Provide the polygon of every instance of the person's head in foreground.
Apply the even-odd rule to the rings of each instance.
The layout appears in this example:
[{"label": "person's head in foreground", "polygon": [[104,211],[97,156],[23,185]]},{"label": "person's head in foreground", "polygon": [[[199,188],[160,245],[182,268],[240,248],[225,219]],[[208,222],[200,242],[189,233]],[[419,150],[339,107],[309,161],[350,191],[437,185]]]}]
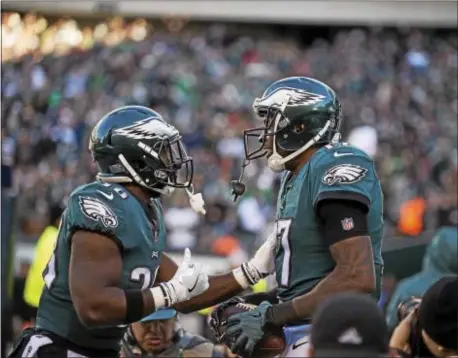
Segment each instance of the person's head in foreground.
[{"label": "person's head in foreground", "polygon": [[389,336],[384,317],[373,298],[366,295],[354,293],[343,293],[331,297],[323,302],[314,314],[312,322],[311,341],[309,352],[309,357],[389,357]]},{"label": "person's head in foreground", "polygon": [[155,354],[157,354],[164,351],[174,344],[174,339],[177,339],[176,330],[176,318],[177,312],[173,309],[161,309],[147,316],[140,321],[130,325],[123,341],[123,349],[124,356]]},{"label": "person's head in foreground", "polygon": [[418,323],[421,330],[421,334],[423,341],[431,353],[437,357],[447,357],[458,356],[458,333],[457,329],[458,313],[458,276],[453,277],[444,277],[430,287],[422,299],[418,312]]},{"label": "person's head in foreground", "polygon": [[121,356],[124,357],[141,356],[154,357],[181,357],[185,358],[190,357],[234,357],[228,348],[220,345],[216,345],[201,336],[187,332],[177,323],[177,312],[173,309],[161,309],[143,318],[140,322],[134,323],[130,325],[122,341]]}]

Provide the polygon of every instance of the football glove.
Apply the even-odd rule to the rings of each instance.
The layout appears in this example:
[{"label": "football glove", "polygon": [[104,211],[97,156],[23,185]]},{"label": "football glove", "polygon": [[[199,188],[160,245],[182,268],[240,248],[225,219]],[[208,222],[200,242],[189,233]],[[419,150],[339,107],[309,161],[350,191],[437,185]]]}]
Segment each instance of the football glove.
[{"label": "football glove", "polygon": [[209,287],[209,283],[207,274],[203,272],[201,264],[196,264],[191,261],[191,251],[186,247],[184,254],[184,258],[178,269],[173,277],[170,281],[160,283],[159,287],[155,287],[151,289],[155,303],[156,309],[163,307],[169,307],[179,302],[185,301],[206,291]]},{"label": "football glove", "polygon": [[255,284],[260,280],[268,276],[273,273],[275,268],[274,265],[276,238],[275,232],[272,232],[262,246],[257,251],[251,260],[242,264],[239,268],[233,270],[233,275],[242,288],[245,289],[250,286]]},{"label": "football glove", "polygon": [[257,343],[261,340],[264,335],[264,328],[266,324],[266,319],[268,311],[273,307],[269,302],[265,301],[255,308],[247,312],[237,314],[232,316],[228,319],[227,328],[224,339],[225,342],[230,348],[233,353],[246,357],[250,357]]}]

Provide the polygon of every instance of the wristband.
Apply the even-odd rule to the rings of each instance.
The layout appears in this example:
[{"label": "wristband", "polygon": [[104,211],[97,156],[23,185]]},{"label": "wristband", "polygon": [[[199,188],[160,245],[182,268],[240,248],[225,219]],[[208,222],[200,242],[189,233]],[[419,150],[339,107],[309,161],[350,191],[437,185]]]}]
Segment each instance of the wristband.
[{"label": "wristband", "polygon": [[138,290],[124,290],[125,295],[126,299],[126,319],[125,323],[130,324],[128,323],[136,322],[142,319],[144,315],[144,307],[143,296],[142,291],[137,289]]},{"label": "wristband", "polygon": [[248,288],[250,285],[241,267],[241,266],[232,271],[234,277],[238,284],[244,289]]}]

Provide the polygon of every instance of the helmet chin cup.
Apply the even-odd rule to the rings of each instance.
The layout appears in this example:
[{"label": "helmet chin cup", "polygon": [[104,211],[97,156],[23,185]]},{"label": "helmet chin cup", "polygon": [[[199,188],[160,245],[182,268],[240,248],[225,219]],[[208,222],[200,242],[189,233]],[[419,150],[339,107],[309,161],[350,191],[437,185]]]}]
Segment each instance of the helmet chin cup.
[{"label": "helmet chin cup", "polygon": [[173,193],[175,190],[175,188],[170,186],[164,186],[161,190],[163,195],[167,197],[170,197]]},{"label": "helmet chin cup", "polygon": [[268,159],[268,166],[272,171],[276,173],[280,173],[286,170],[285,165],[282,161],[284,159],[277,153],[273,153]]}]

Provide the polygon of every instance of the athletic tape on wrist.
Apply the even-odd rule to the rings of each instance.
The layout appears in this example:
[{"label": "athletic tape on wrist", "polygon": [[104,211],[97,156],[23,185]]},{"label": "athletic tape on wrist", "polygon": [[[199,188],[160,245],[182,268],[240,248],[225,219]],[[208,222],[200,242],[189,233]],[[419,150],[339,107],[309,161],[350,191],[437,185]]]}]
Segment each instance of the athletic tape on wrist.
[{"label": "athletic tape on wrist", "polygon": [[173,305],[175,303],[173,299],[172,284],[169,282],[165,282],[167,283],[161,283],[160,286],[164,291],[165,295],[166,302],[166,306],[169,307]]},{"label": "athletic tape on wrist", "polygon": [[164,293],[164,289],[160,286],[152,288],[151,287],[150,291],[153,297],[156,310],[160,308],[170,307],[167,304],[166,294]]},{"label": "athletic tape on wrist", "polygon": [[257,269],[248,263],[245,263],[241,265],[242,269],[246,275],[248,280],[252,286],[253,285],[256,284],[261,278],[261,276]]},{"label": "athletic tape on wrist", "polygon": [[232,271],[235,279],[243,289],[245,289],[252,285],[256,284],[258,282],[260,278],[258,273],[253,271],[253,270],[255,270],[250,267],[249,263],[243,263],[241,266],[236,269]]}]

